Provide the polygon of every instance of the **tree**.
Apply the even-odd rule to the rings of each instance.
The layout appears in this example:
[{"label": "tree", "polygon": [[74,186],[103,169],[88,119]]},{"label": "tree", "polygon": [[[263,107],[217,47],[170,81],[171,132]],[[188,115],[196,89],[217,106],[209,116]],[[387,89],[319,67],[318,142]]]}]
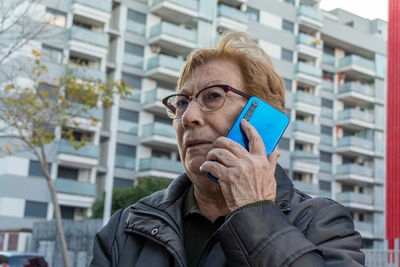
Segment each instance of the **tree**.
[{"label": "tree", "polygon": [[[131,187],[117,188],[113,189],[112,200],[112,209],[111,214],[115,213],[118,209],[123,209],[136,202],[144,197],[149,195],[155,192],[166,188],[172,180],[165,178],[143,178],[138,181],[137,185]],[[95,201],[92,206],[92,218],[102,218],[103,214],[104,206],[104,195],[102,198]]]},{"label": "tree", "polygon": [[58,236],[59,236],[64,266],[69,267],[67,247],[61,219],[61,212],[54,183],[47,163],[54,158],[55,150],[62,138],[67,139],[73,148],[78,149],[86,145],[86,140],[76,140],[73,128],[78,127],[100,126],[101,121],[92,115],[93,111],[99,107],[107,108],[113,104],[113,98],[117,95],[130,95],[129,90],[123,81],[117,83],[91,79],[88,73],[84,79],[79,79],[74,75],[78,72],[85,74],[85,67],[80,67],[76,65],[69,65],[64,76],[53,77],[46,66],[41,63],[39,51],[32,50],[33,57],[25,63],[24,68],[20,67],[12,71],[13,75],[3,74],[0,81],[4,81],[0,86],[0,139],[5,141],[2,146],[4,153],[10,155],[21,151],[32,153],[38,161],[46,179],[54,206],[54,211]]}]

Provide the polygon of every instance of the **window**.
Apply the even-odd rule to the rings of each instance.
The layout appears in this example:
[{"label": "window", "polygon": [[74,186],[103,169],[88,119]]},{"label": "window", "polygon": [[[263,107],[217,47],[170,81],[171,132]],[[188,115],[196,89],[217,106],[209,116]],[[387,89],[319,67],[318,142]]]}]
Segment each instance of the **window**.
[{"label": "window", "polygon": [[74,207],[64,206],[60,206],[61,211],[61,215],[62,219],[74,219],[75,208]]},{"label": "window", "polygon": [[[37,161],[35,161],[31,160],[29,165],[29,169],[28,174],[30,176],[45,177],[45,176],[40,166],[40,163]],[[50,164],[49,164],[48,165],[49,170],[51,166]]]},{"label": "window", "polygon": [[25,203],[25,208],[24,217],[33,217],[46,218],[47,214],[47,203],[42,202],[30,201],[27,200]]},{"label": "window", "polygon": [[115,177],[114,180],[113,184],[113,188],[118,188],[129,187],[133,186],[133,180],[128,179],[120,178]]},{"label": "window", "polygon": [[283,19],[282,22],[282,29],[288,32],[293,33],[294,31],[294,23],[291,22],[287,20]]},{"label": "window", "polygon": [[152,150],[152,157],[160,158],[169,159],[170,157],[170,153],[168,152],[157,150]]},{"label": "window", "polygon": [[144,47],[142,46],[127,42],[125,44],[125,52],[131,54],[143,57],[144,53]]},{"label": "window", "polygon": [[40,83],[38,87],[39,90],[44,90],[48,92],[49,94],[49,98],[53,100],[55,100],[57,97],[59,92],[57,88],[55,86],[48,84],[44,83]]},{"label": "window", "polygon": [[323,125],[321,125],[320,128],[321,134],[325,135],[332,136],[332,127],[327,126]]},{"label": "window", "polygon": [[122,120],[133,122],[138,122],[139,114],[138,112],[124,109],[120,109],[119,112],[119,119]]},{"label": "window", "polygon": [[142,24],[146,24],[146,15],[142,13],[136,11],[130,10],[128,10],[128,17],[127,15],[128,20],[136,22]]},{"label": "window", "polygon": [[320,151],[320,161],[330,163],[332,162],[332,154],[327,152]]},{"label": "window", "polygon": [[141,88],[141,77],[125,73],[122,73],[122,80],[129,86],[133,86],[134,88],[135,89],[140,90]]},{"label": "window", "polygon": [[117,144],[116,150],[116,154],[118,155],[131,157],[134,158],[136,157],[136,147],[134,146],[127,145],[121,144]]},{"label": "window", "polygon": [[279,149],[289,150],[290,140],[286,138],[281,138],[281,140],[280,140],[278,145]]},{"label": "window", "polygon": [[322,103],[321,101],[322,107],[325,107],[330,109],[333,109],[333,101],[325,98],[322,98]]},{"label": "window", "polygon": [[58,170],[58,177],[63,179],[78,180],[78,169],[76,169],[65,167],[59,167]]},{"label": "window", "polygon": [[295,4],[294,0],[284,0],[284,2],[294,5]]},{"label": "window", "polygon": [[282,47],[281,54],[281,59],[292,62],[293,58],[293,52],[287,49],[283,48]]},{"label": "window", "polygon": [[46,10],[46,12],[44,18],[45,22],[56,26],[63,27],[65,28],[66,26],[66,13],[53,9],[47,7]]},{"label": "window", "polygon": [[171,120],[167,118],[156,116],[154,116],[154,122],[157,122],[166,124],[171,125]]},{"label": "window", "polygon": [[284,78],[285,87],[287,91],[292,91],[292,81],[288,79]]},{"label": "window", "polygon": [[324,181],[320,180],[319,183],[319,188],[320,190],[331,191],[331,182]]},{"label": "window", "polygon": [[53,63],[62,63],[63,57],[63,50],[58,48],[52,47],[47,45],[43,45],[42,48],[41,55],[42,59],[49,61],[50,61]]},{"label": "window", "polygon": [[258,21],[259,21],[259,10],[249,7],[247,8],[248,16],[249,20]]}]

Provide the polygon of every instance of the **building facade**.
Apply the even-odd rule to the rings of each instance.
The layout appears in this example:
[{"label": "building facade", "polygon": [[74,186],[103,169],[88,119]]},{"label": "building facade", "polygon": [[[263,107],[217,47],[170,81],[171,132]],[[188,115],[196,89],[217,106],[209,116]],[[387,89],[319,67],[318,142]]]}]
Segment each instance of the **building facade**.
[{"label": "building facade", "polygon": [[[328,12],[320,10],[318,0],[137,0],[121,1],[99,0],[81,0],[57,1],[43,0],[40,4],[42,18],[60,32],[57,38],[35,43],[41,52],[42,59],[52,71],[65,71],[66,65],[83,62],[89,67],[87,71],[77,71],[75,75],[83,79],[87,77],[116,80],[122,79],[135,88],[131,96],[115,100],[114,107],[107,109],[100,108],[93,114],[102,120],[100,126],[87,129],[73,129],[77,140],[86,140],[88,145],[76,151],[65,141],[61,141],[49,164],[59,197],[64,219],[78,219],[90,216],[90,206],[96,198],[116,187],[131,186],[138,177],[164,177],[173,178],[183,171],[177,149],[174,130],[162,106],[161,99],[174,91],[177,79],[186,57],[195,48],[213,45],[219,32],[229,29],[247,31],[270,56],[277,70],[286,81],[286,112],[292,121],[279,144],[281,155],[279,162],[293,180],[295,187],[311,195],[333,198],[350,209],[355,221],[355,227],[362,234],[365,248],[383,248],[385,231],[384,222],[385,203],[384,199],[385,167],[386,22],[379,20],[371,21],[339,9]],[[36,160],[31,155],[15,155],[0,159],[0,228],[21,227],[32,227],[33,222],[54,218],[47,186]]]}]

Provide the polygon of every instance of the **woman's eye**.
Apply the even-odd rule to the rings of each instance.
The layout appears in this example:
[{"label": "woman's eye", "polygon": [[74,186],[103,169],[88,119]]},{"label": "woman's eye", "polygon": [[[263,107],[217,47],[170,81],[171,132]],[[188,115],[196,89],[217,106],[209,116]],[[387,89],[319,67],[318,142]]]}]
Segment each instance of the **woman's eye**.
[{"label": "woman's eye", "polygon": [[209,100],[216,99],[222,97],[222,94],[217,91],[211,91],[213,92],[209,92],[207,95],[207,99],[211,99]]},{"label": "woman's eye", "polygon": [[186,99],[178,99],[176,103],[176,106],[179,107],[187,106],[188,104],[188,100]]}]

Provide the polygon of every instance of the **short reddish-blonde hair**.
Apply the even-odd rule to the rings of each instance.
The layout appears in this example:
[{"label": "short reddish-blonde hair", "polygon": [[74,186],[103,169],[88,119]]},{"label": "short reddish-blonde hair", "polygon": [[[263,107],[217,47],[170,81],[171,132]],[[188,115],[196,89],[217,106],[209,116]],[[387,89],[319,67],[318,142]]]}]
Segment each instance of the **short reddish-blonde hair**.
[{"label": "short reddish-blonde hair", "polygon": [[223,59],[232,60],[239,65],[242,75],[242,81],[247,94],[258,97],[284,113],[285,107],[285,88],[283,80],[277,73],[274,68],[271,60],[268,55],[260,46],[253,42],[249,35],[243,32],[236,32],[230,31],[223,34],[216,47],[217,48],[205,48],[194,50],[187,59],[185,65],[180,74],[177,85],[177,89],[179,90],[197,67],[215,59]]}]

